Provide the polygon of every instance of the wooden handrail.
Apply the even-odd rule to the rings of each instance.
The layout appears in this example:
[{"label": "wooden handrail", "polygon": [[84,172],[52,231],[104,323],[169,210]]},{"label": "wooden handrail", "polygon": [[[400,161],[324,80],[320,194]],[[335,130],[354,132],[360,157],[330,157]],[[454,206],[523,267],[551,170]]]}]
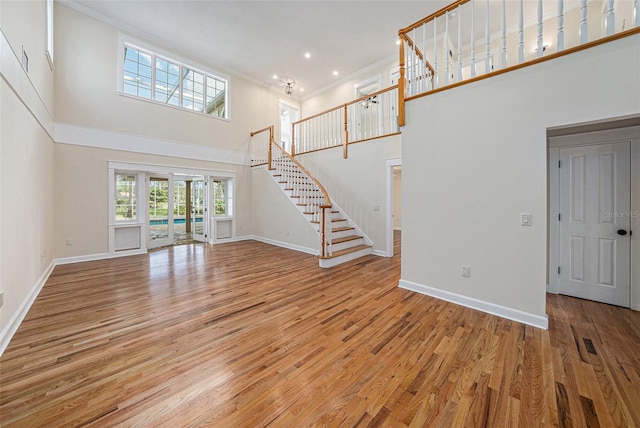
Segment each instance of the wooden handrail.
[{"label": "wooden handrail", "polygon": [[425,23],[430,21],[443,15],[447,12],[451,11],[455,9],[460,5],[467,3],[472,0],[459,0],[449,5],[444,7],[436,12],[418,21],[403,29],[399,30],[399,34],[406,34],[414,29],[419,27]]},{"label": "wooden handrail", "polygon": [[420,50],[414,43],[412,39],[405,34],[401,33],[399,33],[399,35],[400,39],[406,41],[409,46],[414,49],[419,58],[423,61],[424,61],[427,67],[430,71],[432,76],[436,73],[433,67],[429,61],[424,58],[424,55]]},{"label": "wooden handrail", "polygon": [[264,132],[272,129],[274,127],[272,126],[268,126],[266,127],[256,131],[251,132],[250,135],[252,137],[262,132]]},{"label": "wooden handrail", "polygon": [[308,117],[304,118],[292,123],[292,125],[296,125],[301,123],[315,118],[331,112],[335,111],[344,107],[344,104],[337,106],[321,112]]},{"label": "wooden handrail", "polygon": [[[326,203],[319,208],[331,208],[332,206],[328,193],[319,181],[303,166],[281,146],[276,142],[274,138],[271,139],[271,144],[278,148],[283,153],[301,169],[317,186],[321,191],[325,198]],[[269,165],[270,170],[272,165]]]}]

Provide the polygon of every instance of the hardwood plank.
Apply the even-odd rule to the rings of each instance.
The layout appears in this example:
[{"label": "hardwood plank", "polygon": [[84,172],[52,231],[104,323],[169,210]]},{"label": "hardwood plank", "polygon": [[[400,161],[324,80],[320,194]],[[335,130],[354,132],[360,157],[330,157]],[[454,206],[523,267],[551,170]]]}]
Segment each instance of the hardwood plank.
[{"label": "hardwood plank", "polygon": [[320,269],[314,257],[251,241],[212,246],[197,244],[156,250],[146,255],[57,266],[0,360],[0,420],[3,427],[114,426],[350,426],[426,427],[430,426],[640,426],[640,313],[564,296],[547,295],[548,332],[398,288],[401,248],[397,239],[394,259],[370,256],[327,270]]}]

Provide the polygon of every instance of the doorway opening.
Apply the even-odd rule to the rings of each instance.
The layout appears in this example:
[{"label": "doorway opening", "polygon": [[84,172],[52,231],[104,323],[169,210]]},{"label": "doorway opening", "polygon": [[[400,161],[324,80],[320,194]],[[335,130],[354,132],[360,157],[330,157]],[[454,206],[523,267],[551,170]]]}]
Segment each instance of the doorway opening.
[{"label": "doorway opening", "polygon": [[285,150],[289,153],[291,153],[292,141],[292,124],[300,119],[300,110],[299,106],[283,100],[279,100],[280,133],[280,143]]},{"label": "doorway opening", "polygon": [[147,182],[148,208],[148,216],[147,223],[148,237],[147,248],[154,248],[171,245],[181,245],[205,241],[206,235],[207,194],[205,176],[194,176],[149,174]]},{"label": "doorway opening", "polygon": [[591,125],[578,125],[572,128],[548,130],[549,176],[548,253],[548,292],[588,299],[609,304],[640,310],[640,285],[637,269],[640,264],[637,250],[640,227],[639,215],[640,175],[640,126],[616,127],[614,122]]},{"label": "doorway opening", "polygon": [[398,244],[401,240],[402,220],[402,162],[400,158],[386,160],[387,176],[387,214],[386,237],[386,257],[393,257],[395,252],[399,251]]}]

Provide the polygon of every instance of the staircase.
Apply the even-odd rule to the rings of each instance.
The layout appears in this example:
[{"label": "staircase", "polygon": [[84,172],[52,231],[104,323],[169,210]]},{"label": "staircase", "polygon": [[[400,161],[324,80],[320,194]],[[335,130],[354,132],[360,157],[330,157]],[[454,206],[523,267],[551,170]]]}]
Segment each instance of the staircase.
[{"label": "staircase", "polygon": [[300,212],[314,228],[318,233],[321,240],[321,249],[319,259],[319,265],[323,268],[329,268],[372,253],[372,243],[341,209],[333,202],[328,200],[328,196],[322,187],[299,163],[294,160],[278,145],[274,142],[270,174],[285,194],[289,197]]}]

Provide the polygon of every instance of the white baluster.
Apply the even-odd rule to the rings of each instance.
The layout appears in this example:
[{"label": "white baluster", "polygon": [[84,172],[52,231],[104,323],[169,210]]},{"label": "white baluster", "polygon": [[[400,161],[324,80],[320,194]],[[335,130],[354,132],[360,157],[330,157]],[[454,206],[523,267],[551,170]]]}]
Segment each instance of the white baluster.
[{"label": "white baluster", "polygon": [[524,62],[524,7],[523,0],[520,0],[519,15],[519,30],[518,55],[518,59],[519,63]]},{"label": "white baluster", "polygon": [[433,19],[434,25],[434,30],[433,45],[434,65],[433,63],[434,71],[434,89],[438,87],[438,71],[437,50],[437,17]]},{"label": "white baluster", "polygon": [[471,0],[471,55],[470,74],[471,78],[476,76],[475,59],[475,0]]},{"label": "white baluster", "polygon": [[458,5],[457,11],[458,17],[458,43],[457,47],[458,55],[458,71],[457,76],[458,81],[462,81],[463,79],[462,53],[462,37],[461,14],[461,5]]},{"label": "white baluster", "polygon": [[506,37],[506,0],[502,0],[502,28],[501,26],[502,33],[502,45],[501,64],[501,68],[507,68],[507,60]]},{"label": "white baluster", "polygon": [[635,26],[640,26],[640,0],[634,0],[634,12],[633,10],[634,16]]},{"label": "white baluster", "polygon": [[557,51],[560,51],[564,49],[564,32],[563,23],[564,19],[563,12],[563,0],[558,0],[558,5],[557,38]]},{"label": "white baluster", "polygon": [[449,11],[445,11],[445,23],[444,46],[445,70],[446,74],[445,79],[445,84],[450,84],[450,67],[449,44]]},{"label": "white baluster", "polygon": [[581,16],[580,27],[580,43],[582,44],[588,42],[588,35],[587,12],[587,0],[581,0],[581,5],[580,12]]},{"label": "white baluster", "polygon": [[613,35],[615,32],[615,21],[614,4],[614,0],[607,0],[606,24],[606,36]]},{"label": "white baluster", "polygon": [[489,73],[491,71],[490,54],[490,43],[489,22],[490,18],[489,9],[490,5],[489,0],[486,0],[486,9],[485,32],[485,73]]},{"label": "white baluster", "polygon": [[542,0],[538,0],[537,9],[537,57],[542,57],[544,49],[543,30],[543,13]]},{"label": "white baluster", "polygon": [[428,90],[426,79],[425,77],[427,73],[427,66],[426,45],[427,41],[426,33],[427,35],[426,23],[423,23],[422,28],[422,34],[423,38],[422,43],[422,49],[423,59],[420,61],[418,74],[420,82],[420,91],[423,92]]},{"label": "white baluster", "polygon": [[417,53],[418,49],[418,46],[416,42],[415,31],[415,27],[412,31],[412,34],[411,38],[413,42],[412,55],[412,59],[411,66],[412,64],[413,74],[412,85],[414,93],[418,93],[419,88],[417,76],[419,71],[418,70],[419,57]]}]

